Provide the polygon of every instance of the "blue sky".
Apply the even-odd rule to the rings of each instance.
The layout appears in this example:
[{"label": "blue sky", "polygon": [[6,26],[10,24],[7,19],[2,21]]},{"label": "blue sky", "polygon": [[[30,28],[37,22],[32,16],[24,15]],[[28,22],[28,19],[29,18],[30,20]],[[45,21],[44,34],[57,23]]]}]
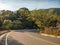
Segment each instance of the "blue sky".
[{"label": "blue sky", "polygon": [[60,8],[60,4],[59,6],[60,2],[60,0],[0,0],[0,10],[12,10],[13,11],[18,9],[22,7],[25,7],[29,9],[30,10],[37,9],[41,9],[54,8]]}]

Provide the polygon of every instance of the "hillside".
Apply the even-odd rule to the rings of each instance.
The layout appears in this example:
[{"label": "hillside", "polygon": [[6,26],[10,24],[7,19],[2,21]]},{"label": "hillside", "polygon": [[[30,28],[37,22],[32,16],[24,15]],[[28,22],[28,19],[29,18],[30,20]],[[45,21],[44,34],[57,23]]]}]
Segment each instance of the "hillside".
[{"label": "hillside", "polygon": [[[50,8],[50,9],[38,9],[38,10],[33,10],[31,11],[28,8],[21,8],[15,11],[10,11],[10,10],[2,10],[0,11],[0,30],[10,30],[10,29],[12,30],[15,29],[16,30],[16,29],[39,29],[39,32],[40,30],[44,30],[48,32],[52,30],[49,30],[49,27],[51,29],[51,28],[55,30],[57,28],[57,30],[60,28],[60,8]],[[47,31],[48,28],[48,31]],[[55,28],[55,29],[54,28]],[[59,32],[59,31],[58,31]],[[46,32],[45,32],[46,33]]]}]

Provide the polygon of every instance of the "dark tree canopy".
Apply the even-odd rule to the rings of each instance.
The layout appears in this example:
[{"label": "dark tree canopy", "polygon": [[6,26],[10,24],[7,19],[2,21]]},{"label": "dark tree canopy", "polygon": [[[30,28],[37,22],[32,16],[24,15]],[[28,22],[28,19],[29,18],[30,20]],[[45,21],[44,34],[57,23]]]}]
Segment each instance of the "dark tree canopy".
[{"label": "dark tree canopy", "polygon": [[39,29],[47,27],[57,27],[58,25],[57,26],[58,22],[60,25],[60,8],[56,8],[44,9],[40,9],[36,10],[36,9],[31,11],[27,8],[23,7],[24,8],[21,8],[13,12],[14,11],[6,10],[1,10],[0,13],[0,30],[1,28],[4,29],[38,29],[39,27]]}]

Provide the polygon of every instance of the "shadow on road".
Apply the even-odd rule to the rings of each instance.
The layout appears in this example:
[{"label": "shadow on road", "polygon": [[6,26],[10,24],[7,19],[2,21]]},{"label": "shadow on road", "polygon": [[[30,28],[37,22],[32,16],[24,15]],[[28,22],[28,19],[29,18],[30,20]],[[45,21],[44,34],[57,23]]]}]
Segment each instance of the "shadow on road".
[{"label": "shadow on road", "polygon": [[8,41],[8,45],[24,45],[22,43],[18,42],[18,41],[13,39],[9,39]]},{"label": "shadow on road", "polygon": [[35,33],[39,31],[35,29],[23,29],[21,30],[14,30],[12,31],[19,32],[34,32]]},{"label": "shadow on road", "polygon": [[[9,38],[7,42],[7,45],[24,45],[16,40],[12,39]],[[0,45],[6,45],[5,42],[5,40],[1,40],[0,43]]]}]

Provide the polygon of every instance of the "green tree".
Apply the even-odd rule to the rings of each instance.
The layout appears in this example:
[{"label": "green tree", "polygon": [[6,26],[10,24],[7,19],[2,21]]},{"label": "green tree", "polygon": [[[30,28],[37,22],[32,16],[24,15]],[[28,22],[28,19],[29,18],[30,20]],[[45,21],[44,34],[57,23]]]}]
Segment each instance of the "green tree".
[{"label": "green tree", "polygon": [[21,21],[16,20],[12,22],[12,28],[10,29],[22,29],[23,27]]},{"label": "green tree", "polygon": [[3,23],[3,29],[11,29],[12,25],[12,24],[11,20],[4,20]]}]

